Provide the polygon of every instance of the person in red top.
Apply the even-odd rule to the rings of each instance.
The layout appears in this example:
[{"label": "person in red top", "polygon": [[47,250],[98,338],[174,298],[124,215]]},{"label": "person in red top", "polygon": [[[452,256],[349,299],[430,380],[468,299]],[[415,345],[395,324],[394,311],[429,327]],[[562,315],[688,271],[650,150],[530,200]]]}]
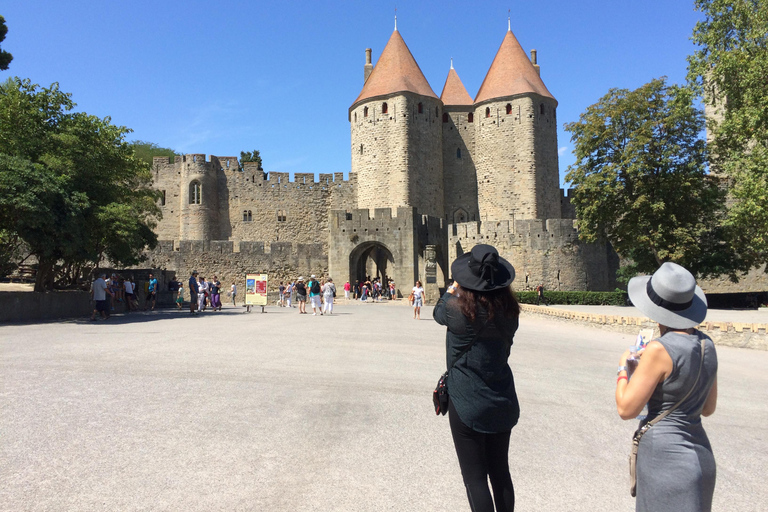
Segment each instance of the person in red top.
[{"label": "person in red top", "polygon": [[348,300],[349,300],[350,297],[349,297],[351,286],[349,282],[350,281],[347,281],[344,286],[345,295],[345,299]]}]

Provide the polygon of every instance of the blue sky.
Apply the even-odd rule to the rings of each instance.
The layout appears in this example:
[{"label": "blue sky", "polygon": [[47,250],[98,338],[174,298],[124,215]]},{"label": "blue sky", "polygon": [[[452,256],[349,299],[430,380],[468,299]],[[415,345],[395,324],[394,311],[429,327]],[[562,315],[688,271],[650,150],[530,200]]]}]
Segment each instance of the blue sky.
[{"label": "blue sky", "polygon": [[683,83],[686,71],[686,57],[695,50],[689,38],[699,15],[688,0],[629,2],[539,0],[535,2],[400,1],[396,2],[366,1],[150,1],[28,0],[3,3],[0,10],[10,30],[1,48],[15,55],[9,71],[0,72],[0,79],[15,75],[45,86],[58,81],[62,90],[72,93],[79,109],[133,129],[130,139],[147,140],[180,152],[236,156],[243,150],[260,149],[267,172],[348,172],[350,167],[350,130],[346,112],[362,88],[365,47],[372,47],[374,64],[392,33],[396,5],[399,30],[436,94],[440,95],[451,60],[470,95],[474,97],[505,35],[509,9],[512,29],[526,52],[536,48],[543,81],[558,101],[560,176],[573,161],[572,145],[562,125],[577,120],[580,113],[612,88],[635,88],[658,76],[668,76],[670,82]]}]

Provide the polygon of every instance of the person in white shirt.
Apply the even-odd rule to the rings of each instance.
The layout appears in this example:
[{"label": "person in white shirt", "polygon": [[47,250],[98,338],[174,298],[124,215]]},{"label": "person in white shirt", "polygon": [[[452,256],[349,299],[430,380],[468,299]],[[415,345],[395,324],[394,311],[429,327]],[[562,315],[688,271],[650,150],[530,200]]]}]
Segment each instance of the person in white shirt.
[{"label": "person in white shirt", "polygon": [[198,311],[203,312],[206,306],[206,293],[207,295],[209,285],[202,276],[199,279],[198,306]]},{"label": "person in white shirt", "polygon": [[133,311],[134,290],[134,286],[130,279],[124,279],[125,300],[128,311]]},{"label": "person in white shirt", "polygon": [[323,285],[322,289],[324,302],[323,309],[323,313],[327,312],[328,314],[332,314],[333,308],[334,296],[336,292],[336,289],[334,284],[332,278],[328,278],[327,282]]},{"label": "person in white shirt", "polygon": [[98,312],[106,320],[109,316],[108,312],[109,306],[105,296],[108,294],[113,297],[113,293],[108,288],[105,278],[107,274],[103,273],[97,279],[93,281],[91,288],[92,300],[93,298],[95,304],[93,312],[92,311],[91,321],[96,321],[95,317]]},{"label": "person in white shirt", "polygon": [[420,319],[420,311],[423,304],[423,299],[424,289],[422,285],[421,281],[416,281],[416,283],[412,290],[414,301],[413,299],[414,314],[413,319]]}]

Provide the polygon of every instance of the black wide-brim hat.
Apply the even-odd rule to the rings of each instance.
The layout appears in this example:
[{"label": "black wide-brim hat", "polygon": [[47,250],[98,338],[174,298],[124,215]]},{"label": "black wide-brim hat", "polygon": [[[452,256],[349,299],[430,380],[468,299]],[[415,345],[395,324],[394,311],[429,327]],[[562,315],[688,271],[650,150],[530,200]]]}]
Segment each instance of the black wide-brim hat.
[{"label": "black wide-brim hat", "polygon": [[499,256],[498,252],[493,246],[485,244],[478,244],[469,252],[458,257],[451,265],[451,273],[454,280],[463,288],[483,292],[491,291],[507,287],[511,284],[515,276],[514,267],[506,260]]}]

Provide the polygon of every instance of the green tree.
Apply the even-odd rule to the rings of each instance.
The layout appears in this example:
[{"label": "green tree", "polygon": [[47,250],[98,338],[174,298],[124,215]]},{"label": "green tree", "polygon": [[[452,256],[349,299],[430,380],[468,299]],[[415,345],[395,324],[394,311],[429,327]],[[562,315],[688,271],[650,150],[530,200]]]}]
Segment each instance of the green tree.
[{"label": "green tree", "polygon": [[625,279],[637,273],[652,273],[664,261],[674,261],[701,275],[719,273],[724,264],[722,252],[718,252],[718,226],[724,195],[705,171],[706,147],[700,136],[704,126],[704,114],[693,105],[693,93],[687,88],[667,85],[664,77],[654,80],[635,90],[613,89],[583,113],[579,121],[565,125],[575,146],[576,163],[570,166],[566,178],[573,186],[572,200],[579,220],[579,237],[588,243],[606,239],[624,260],[622,272]]},{"label": "green tree", "polygon": [[147,163],[151,166],[153,163],[153,157],[173,157],[180,156],[180,154],[174,150],[169,148],[164,148],[154,143],[146,141],[137,140],[130,143],[135,155],[138,159]]},{"label": "green tree", "polygon": [[42,89],[28,80],[12,79],[0,85],[0,231],[7,237],[17,236],[38,260],[36,291],[51,289],[58,278],[60,284],[74,284],[82,270],[107,258],[116,265],[133,265],[141,260],[145,247],[154,247],[157,241],[152,229],[160,211],[156,204],[158,193],[151,188],[152,177],[149,165],[137,159],[125,137],[131,130],[111,124],[109,117],[103,119],[83,113],[73,113],[70,95],[59,91],[57,84]]},{"label": "green tree", "polygon": [[[11,61],[13,60],[12,54],[6,51],[0,49],[0,70],[7,70]],[[6,35],[8,31],[5,21],[4,17],[0,15],[0,42],[4,41]]]},{"label": "green tree", "polygon": [[704,19],[695,26],[692,39],[700,47],[689,59],[688,80],[695,90],[701,94],[714,115],[707,120],[711,138],[711,169],[727,176],[730,183],[730,206],[724,224],[730,244],[734,247],[744,269],[768,263],[768,0],[695,0],[695,7],[704,14]]},{"label": "green tree", "polygon": [[256,150],[249,152],[241,151],[240,156],[240,165],[241,169],[244,168],[244,164],[247,162],[256,162],[258,165],[258,169],[262,171],[265,177],[267,173],[263,171],[262,163],[262,159],[260,155],[260,151]]}]

